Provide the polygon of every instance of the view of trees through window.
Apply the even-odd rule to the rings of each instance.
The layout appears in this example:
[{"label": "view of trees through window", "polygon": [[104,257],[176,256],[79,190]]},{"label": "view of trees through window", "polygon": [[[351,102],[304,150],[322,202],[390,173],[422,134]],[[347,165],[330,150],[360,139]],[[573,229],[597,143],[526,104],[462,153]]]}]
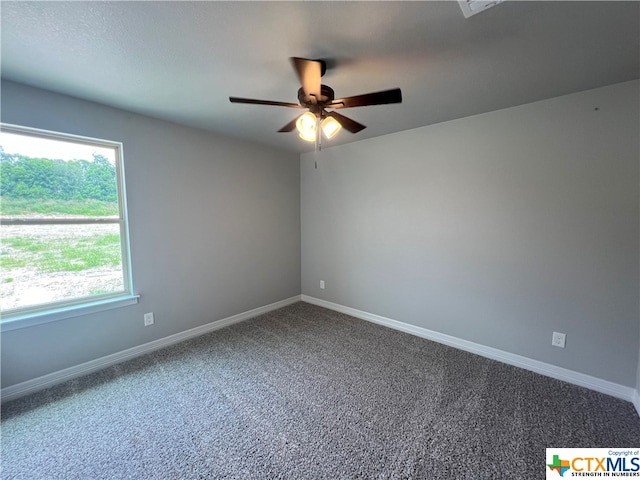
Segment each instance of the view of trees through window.
[{"label": "view of trees through window", "polygon": [[121,233],[122,218],[118,202],[117,148],[104,145],[87,144],[69,139],[52,138],[2,130],[0,134],[0,303],[2,312],[100,295],[108,295],[125,290]]}]

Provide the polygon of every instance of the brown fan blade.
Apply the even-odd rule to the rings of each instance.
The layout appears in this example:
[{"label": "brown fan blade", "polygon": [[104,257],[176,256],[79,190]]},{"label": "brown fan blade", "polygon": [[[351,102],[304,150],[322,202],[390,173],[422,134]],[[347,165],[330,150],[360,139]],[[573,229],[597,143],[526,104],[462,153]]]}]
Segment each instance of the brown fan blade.
[{"label": "brown fan blade", "polygon": [[345,108],[375,105],[398,103],[402,103],[402,96],[400,88],[371,93],[344,98],[334,100],[332,103],[325,106],[329,108]]},{"label": "brown fan blade", "polygon": [[232,103],[255,104],[260,105],[279,106],[295,108],[306,108],[298,104],[285,102],[262,100],[253,99],[234,97],[229,97],[230,102]]},{"label": "brown fan blade", "polygon": [[316,103],[316,101],[321,95],[321,85],[322,63],[317,61],[295,57],[291,57],[291,60],[296,71],[306,96],[305,101]]},{"label": "brown fan blade", "polygon": [[299,115],[290,122],[281,128],[278,132],[289,132],[293,131],[296,127],[296,123],[298,119],[301,115]]},{"label": "brown fan blade", "polygon": [[347,130],[352,133],[356,133],[366,128],[366,126],[359,123],[347,117],[336,112],[327,112],[327,116],[333,117],[335,120],[339,122],[341,126]]}]

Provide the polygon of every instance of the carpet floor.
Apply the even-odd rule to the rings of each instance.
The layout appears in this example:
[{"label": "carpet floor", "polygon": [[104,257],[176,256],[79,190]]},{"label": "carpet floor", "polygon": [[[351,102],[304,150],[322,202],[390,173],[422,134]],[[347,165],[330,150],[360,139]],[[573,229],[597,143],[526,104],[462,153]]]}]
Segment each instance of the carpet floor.
[{"label": "carpet floor", "polygon": [[640,447],[640,420],[631,403],[312,305],[301,302],[242,323],[137,358],[8,403],[2,406],[2,479],[248,479],[545,479],[545,447]]}]

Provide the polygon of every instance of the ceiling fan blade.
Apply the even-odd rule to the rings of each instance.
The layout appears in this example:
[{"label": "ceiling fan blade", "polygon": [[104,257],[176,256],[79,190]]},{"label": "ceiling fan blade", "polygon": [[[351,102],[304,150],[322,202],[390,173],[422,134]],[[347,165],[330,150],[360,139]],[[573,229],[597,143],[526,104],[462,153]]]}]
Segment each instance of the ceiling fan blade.
[{"label": "ceiling fan blade", "polygon": [[301,115],[299,115],[280,129],[279,128],[278,132],[289,132],[293,131],[296,127],[296,123],[298,119]]},{"label": "ceiling fan blade", "polygon": [[318,61],[294,57],[290,57],[306,96],[305,100],[314,103],[320,98],[321,94],[322,63]]},{"label": "ceiling fan blade", "polygon": [[400,88],[371,93],[344,98],[336,99],[325,107],[331,108],[345,108],[375,105],[398,103],[402,103],[402,96]]},{"label": "ceiling fan blade", "polygon": [[327,112],[327,116],[332,117],[339,122],[341,126],[347,130],[352,133],[356,133],[366,128],[366,126],[359,123],[347,117],[336,112]]},{"label": "ceiling fan blade", "polygon": [[230,102],[232,103],[255,104],[260,105],[279,106],[295,108],[306,108],[298,104],[286,102],[273,101],[252,99],[235,97],[229,97]]}]

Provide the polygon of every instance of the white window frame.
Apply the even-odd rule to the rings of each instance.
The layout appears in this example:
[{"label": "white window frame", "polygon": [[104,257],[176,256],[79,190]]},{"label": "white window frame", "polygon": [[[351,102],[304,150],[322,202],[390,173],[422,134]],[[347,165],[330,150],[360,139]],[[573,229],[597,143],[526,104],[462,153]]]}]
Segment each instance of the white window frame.
[{"label": "white window frame", "polygon": [[18,308],[5,311],[0,314],[0,331],[5,331],[28,327],[40,324],[88,314],[138,303],[139,296],[133,293],[133,279],[131,267],[128,218],[126,200],[126,185],[124,173],[123,144],[119,142],[39,129],[4,123],[0,123],[0,129],[5,132],[78,143],[89,146],[113,148],[115,152],[116,181],[117,185],[119,213],[117,223],[119,223],[123,280],[124,287],[122,291],[106,293]]}]

